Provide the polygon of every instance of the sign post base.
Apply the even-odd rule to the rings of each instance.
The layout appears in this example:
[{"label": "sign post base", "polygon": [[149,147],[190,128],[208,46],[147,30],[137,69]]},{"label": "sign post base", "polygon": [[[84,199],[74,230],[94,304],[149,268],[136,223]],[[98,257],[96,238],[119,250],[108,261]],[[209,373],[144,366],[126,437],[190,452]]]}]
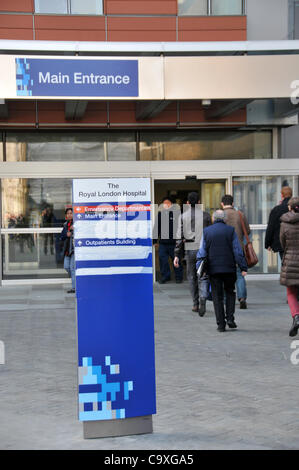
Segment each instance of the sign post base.
[{"label": "sign post base", "polygon": [[150,416],[145,416],[112,420],[90,421],[83,421],[83,435],[84,439],[100,438],[107,437],[116,437],[128,435],[142,434],[151,433],[153,432],[152,415],[148,415]]}]

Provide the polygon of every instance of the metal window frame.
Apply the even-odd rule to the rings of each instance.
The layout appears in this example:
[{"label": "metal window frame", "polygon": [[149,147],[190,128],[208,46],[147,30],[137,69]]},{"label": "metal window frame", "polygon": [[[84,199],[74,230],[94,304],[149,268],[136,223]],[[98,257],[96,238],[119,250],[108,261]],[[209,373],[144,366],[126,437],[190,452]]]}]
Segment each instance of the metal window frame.
[{"label": "metal window frame", "polygon": [[55,12],[49,13],[42,13],[38,11],[37,12],[36,5],[36,0],[34,0],[34,14],[39,14],[44,15],[42,14],[48,15],[52,15],[53,13],[53,15],[57,14],[62,15],[67,15],[69,14],[69,10],[68,5],[69,7],[69,1],[71,0],[66,0],[67,8],[67,13],[56,13],[58,12],[54,13]]},{"label": "metal window frame", "polygon": [[[77,15],[76,13],[74,14],[72,12],[72,0],[66,0],[67,9],[67,13],[57,13],[51,12],[53,13],[41,13],[36,11],[36,0],[34,0],[34,14],[49,14],[53,15],[57,14],[62,15]],[[80,15],[87,14],[85,15],[99,16],[103,16],[104,14],[104,0],[98,0],[99,2],[101,1],[102,9],[101,13],[92,14],[88,13],[80,13]]]},{"label": "metal window frame", "polygon": [[[213,0],[208,0],[208,16],[219,16],[217,15],[213,15],[212,10],[212,6]],[[244,16],[246,11],[246,0],[241,0],[241,15]],[[224,15],[227,16],[233,16],[235,15],[231,15],[227,14],[229,15]],[[238,14],[237,16],[239,16]]]},{"label": "metal window frame", "polygon": [[[96,0],[99,2],[101,1],[102,8],[102,12],[100,13],[92,13],[94,14],[88,13],[81,13],[78,15],[87,14],[85,15],[99,16],[103,16],[104,14],[104,0]],[[72,0],[67,0],[68,5],[68,9],[69,15],[77,15],[77,13],[72,14]]]},{"label": "metal window frame", "polygon": [[[205,17],[206,16],[219,16],[217,15],[213,15],[212,10],[212,4],[213,0],[207,0],[207,9]],[[246,0],[242,0],[241,10],[241,14],[242,16],[246,15]],[[177,16],[202,16],[200,15],[180,15],[178,12]],[[224,16],[233,16],[235,15],[231,15],[227,15]],[[179,8],[178,6],[178,10],[179,12]]]}]

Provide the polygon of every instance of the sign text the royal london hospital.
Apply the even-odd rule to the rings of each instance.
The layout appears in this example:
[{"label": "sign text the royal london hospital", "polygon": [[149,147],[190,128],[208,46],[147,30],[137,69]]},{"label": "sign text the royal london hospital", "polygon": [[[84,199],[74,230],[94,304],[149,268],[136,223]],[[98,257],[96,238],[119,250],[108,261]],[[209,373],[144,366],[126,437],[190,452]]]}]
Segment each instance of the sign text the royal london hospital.
[{"label": "sign text the royal london hospital", "polygon": [[152,245],[150,180],[146,178],[106,178],[101,179],[77,179],[73,181],[73,206],[75,227],[74,238],[75,245],[78,336],[79,412],[79,420],[86,421],[114,420],[152,415],[156,412],[155,389],[154,339],[153,290]]}]

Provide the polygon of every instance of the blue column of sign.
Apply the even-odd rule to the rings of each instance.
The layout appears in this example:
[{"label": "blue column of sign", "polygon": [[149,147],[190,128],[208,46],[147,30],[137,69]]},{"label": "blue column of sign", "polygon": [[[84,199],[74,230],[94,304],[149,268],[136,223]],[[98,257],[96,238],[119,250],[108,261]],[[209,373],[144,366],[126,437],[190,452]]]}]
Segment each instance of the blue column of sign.
[{"label": "blue column of sign", "polygon": [[[104,237],[101,228],[113,221],[116,229],[120,221],[126,220],[128,226],[137,219],[140,224],[150,227],[150,210],[107,214],[89,210],[85,212],[84,204],[75,211],[75,236],[76,282],[78,325],[79,397],[79,419],[83,421],[128,418],[156,413],[154,350],[153,290],[152,263],[152,243],[149,229],[146,236],[131,236],[119,238],[110,236]],[[150,207],[150,200],[141,204]]]}]

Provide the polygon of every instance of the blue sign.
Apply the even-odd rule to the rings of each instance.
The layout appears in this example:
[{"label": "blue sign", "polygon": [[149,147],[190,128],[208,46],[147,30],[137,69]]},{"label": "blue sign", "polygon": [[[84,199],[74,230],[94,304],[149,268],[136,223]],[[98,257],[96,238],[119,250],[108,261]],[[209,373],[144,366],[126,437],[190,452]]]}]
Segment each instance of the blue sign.
[{"label": "blue sign", "polygon": [[138,74],[138,60],[118,60],[106,59],[102,60],[76,59],[46,59],[24,58],[16,58],[16,78],[17,96],[63,96],[86,97],[139,97]]},{"label": "blue sign", "polygon": [[[76,272],[76,286],[78,330],[79,404],[79,420],[86,421],[120,419],[154,414],[156,410],[155,385],[152,249],[151,225],[150,181],[146,178],[124,178],[120,179],[79,179],[73,181],[73,199]],[[114,199],[116,194],[120,195],[118,200]],[[131,196],[127,196],[129,189]]]}]

